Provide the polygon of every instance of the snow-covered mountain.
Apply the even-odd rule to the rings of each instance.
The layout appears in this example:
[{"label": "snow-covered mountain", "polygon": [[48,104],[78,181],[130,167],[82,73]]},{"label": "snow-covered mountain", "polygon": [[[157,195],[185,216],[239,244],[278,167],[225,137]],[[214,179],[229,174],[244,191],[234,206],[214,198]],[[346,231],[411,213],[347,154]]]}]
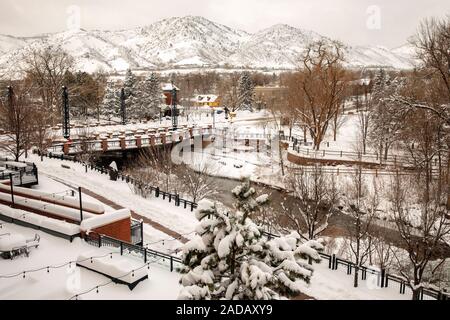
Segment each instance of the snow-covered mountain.
[{"label": "snow-covered mountain", "polygon": [[[4,72],[14,66],[20,66],[21,58],[29,48],[49,45],[60,46],[75,58],[77,69],[89,72],[101,69],[108,72],[122,71],[128,68],[137,69],[160,69],[190,67],[219,67],[267,69],[289,69],[296,68],[299,55],[310,41],[326,38],[312,31],[304,30],[281,24],[265,29],[253,34],[230,28],[201,17],[185,16],[187,17],[165,19],[145,27],[116,31],[98,31],[74,30],[28,38],[0,35],[0,72]],[[410,68],[412,64],[411,51],[402,47],[392,50],[377,46],[347,46],[347,65],[351,67],[371,67]]]}]

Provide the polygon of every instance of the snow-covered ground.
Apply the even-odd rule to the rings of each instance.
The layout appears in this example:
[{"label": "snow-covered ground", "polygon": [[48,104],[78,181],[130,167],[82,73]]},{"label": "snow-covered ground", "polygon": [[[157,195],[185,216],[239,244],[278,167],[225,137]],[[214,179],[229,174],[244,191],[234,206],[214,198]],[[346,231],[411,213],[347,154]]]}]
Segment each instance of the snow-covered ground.
[{"label": "snow-covered ground", "polygon": [[[101,287],[102,284],[110,283],[109,279],[92,271],[76,267],[74,263],[60,268],[50,268],[48,273],[46,266],[57,266],[76,260],[81,253],[89,252],[95,257],[107,256],[111,253],[118,254],[114,249],[98,248],[90,245],[79,239],[75,239],[73,243],[35,230],[7,223],[2,223],[0,233],[20,234],[27,238],[32,238],[36,232],[41,236],[40,247],[32,250],[29,257],[18,257],[13,260],[0,260],[0,300],[15,299],[69,299],[74,296],[92,289],[90,293],[78,297],[78,299],[117,299],[124,300],[129,299],[146,300],[177,299],[180,288],[178,272],[169,272],[169,266],[161,261],[149,265],[149,279],[142,281],[132,292],[125,285],[111,284]],[[324,260],[321,264],[315,265],[315,272],[309,285],[304,285],[303,292],[316,299],[333,299],[337,300],[354,299],[368,299],[373,300],[380,299],[410,299],[410,294],[400,295],[397,286],[393,285],[389,288],[380,289],[376,287],[376,279],[369,276],[367,281],[361,281],[360,287],[353,288],[352,277],[347,275],[345,270],[331,271],[328,267],[328,262]],[[25,273],[25,279],[22,271],[44,268],[40,271],[32,273]],[[142,261],[126,255],[135,263],[145,265]],[[2,277],[18,273],[18,276],[9,278]],[[95,291],[99,285],[99,294]]]},{"label": "snow-covered ground", "polygon": [[[115,284],[111,284],[99,288],[99,293],[96,293],[96,287],[109,282],[108,278],[87,269],[75,267],[75,262],[60,268],[50,268],[48,273],[46,267],[62,265],[72,261],[76,261],[79,255],[88,252],[93,252],[96,258],[107,255],[116,250],[103,248],[99,249],[86,243],[78,238],[72,243],[39,231],[7,223],[2,223],[0,233],[19,234],[31,239],[37,232],[41,238],[39,248],[32,249],[29,257],[18,257],[13,260],[6,260],[0,259],[0,300],[15,299],[43,299],[56,300],[69,299],[74,296],[94,288],[94,290],[88,294],[80,296],[79,299],[118,299],[122,300],[133,299],[163,300],[176,299],[179,291],[179,274],[175,272],[170,272],[169,266],[160,261],[149,265],[150,269],[148,271],[149,279],[143,281],[131,292],[127,286]],[[144,262],[135,258],[127,256],[134,264],[145,266]],[[43,268],[45,269],[37,272],[26,273],[23,279],[23,271]],[[5,278],[1,277],[19,273],[18,277]]]}]

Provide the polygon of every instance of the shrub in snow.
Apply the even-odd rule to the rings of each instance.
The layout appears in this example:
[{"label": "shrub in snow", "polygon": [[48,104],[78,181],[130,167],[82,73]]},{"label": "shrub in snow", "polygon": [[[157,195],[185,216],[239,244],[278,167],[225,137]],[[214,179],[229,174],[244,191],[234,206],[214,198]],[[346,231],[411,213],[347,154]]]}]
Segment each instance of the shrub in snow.
[{"label": "shrub in snow", "polygon": [[183,261],[182,276],[180,282],[183,286],[178,298],[195,300],[206,299],[225,299],[232,300],[253,299],[262,300],[277,299],[299,295],[303,281],[308,283],[313,273],[313,267],[308,264],[308,260],[319,262],[320,258],[318,251],[323,249],[322,245],[315,241],[303,243],[300,236],[296,234],[268,241],[262,234],[262,229],[252,222],[251,215],[257,211],[259,207],[267,203],[269,197],[265,196],[254,197],[256,192],[247,179],[243,184],[235,188],[232,192],[236,200],[235,210],[231,211],[220,209],[213,202],[206,200],[201,201],[196,212],[196,217],[200,222],[196,230],[198,236],[186,244],[183,249]]}]

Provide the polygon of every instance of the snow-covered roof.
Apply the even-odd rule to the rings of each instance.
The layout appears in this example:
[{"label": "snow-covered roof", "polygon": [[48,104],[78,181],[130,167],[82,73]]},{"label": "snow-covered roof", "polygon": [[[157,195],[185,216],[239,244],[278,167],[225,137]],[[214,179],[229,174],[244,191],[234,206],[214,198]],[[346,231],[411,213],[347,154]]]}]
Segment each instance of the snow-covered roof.
[{"label": "snow-covered roof", "polygon": [[164,83],[162,86],[163,91],[171,91],[175,88],[178,92],[180,89],[171,83]]},{"label": "snow-covered roof", "polygon": [[219,96],[211,94],[208,94],[204,95],[197,95],[194,97],[194,101],[198,103],[212,103],[217,101],[218,97]]},{"label": "snow-covered roof", "polygon": [[79,228],[83,231],[89,231],[118,221],[126,219],[131,217],[130,209],[122,209],[117,211],[96,216],[90,218],[82,221]]}]

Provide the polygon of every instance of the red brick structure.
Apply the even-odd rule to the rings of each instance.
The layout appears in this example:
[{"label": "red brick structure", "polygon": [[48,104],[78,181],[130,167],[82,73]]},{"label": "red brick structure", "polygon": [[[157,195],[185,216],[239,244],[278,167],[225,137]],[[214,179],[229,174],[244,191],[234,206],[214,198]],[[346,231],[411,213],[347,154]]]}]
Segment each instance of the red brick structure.
[{"label": "red brick structure", "polygon": [[129,218],[127,219],[123,219],[101,227],[91,230],[94,232],[105,235],[109,237],[124,241],[130,243],[131,241],[131,219]]}]

